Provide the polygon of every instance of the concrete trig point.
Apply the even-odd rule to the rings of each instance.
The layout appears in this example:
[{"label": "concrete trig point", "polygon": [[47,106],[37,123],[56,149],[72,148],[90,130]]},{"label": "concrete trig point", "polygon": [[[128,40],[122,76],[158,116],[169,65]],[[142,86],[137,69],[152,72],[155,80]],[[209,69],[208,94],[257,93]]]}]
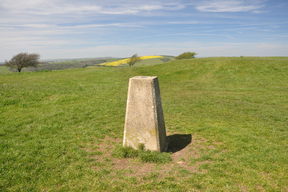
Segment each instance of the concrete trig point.
[{"label": "concrete trig point", "polygon": [[126,114],[124,132],[123,146],[127,147],[131,147],[135,149],[139,149],[139,147],[143,144],[146,150],[157,151],[162,152],[167,150],[166,133],[160,94],[158,79],[156,76],[137,76],[129,79],[128,97],[127,99]]}]

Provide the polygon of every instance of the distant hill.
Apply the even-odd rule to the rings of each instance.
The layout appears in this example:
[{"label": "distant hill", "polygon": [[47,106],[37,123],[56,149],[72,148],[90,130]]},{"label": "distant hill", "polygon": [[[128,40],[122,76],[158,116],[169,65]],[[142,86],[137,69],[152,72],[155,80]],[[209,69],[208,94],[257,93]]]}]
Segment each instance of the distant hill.
[{"label": "distant hill", "polygon": [[119,59],[117,58],[104,57],[100,58],[91,58],[71,59],[58,59],[45,61],[40,64],[37,68],[29,67],[31,68],[25,68],[24,71],[46,71],[59,70],[75,68],[85,68],[89,66],[93,66],[97,65],[101,63],[113,61]]},{"label": "distant hill", "polygon": [[[171,60],[175,58],[172,56],[140,56],[140,61],[139,61],[134,65],[152,65],[159,64],[170,61]],[[112,66],[116,67],[121,66],[125,66],[129,65],[127,63],[129,59],[130,58],[123,58],[125,59],[121,59],[110,62],[106,62],[98,65],[105,66]]]},{"label": "distant hill", "polygon": [[[123,58],[103,57],[98,57],[96,58],[74,58],[70,59],[68,58],[58,59],[54,59],[42,60],[41,64],[39,64],[37,68],[29,67],[30,68],[25,68],[24,67],[23,72],[28,71],[32,72],[33,71],[44,71],[61,70],[75,68],[84,68],[92,66],[98,67],[103,66],[127,66],[127,58]],[[138,66],[143,65],[152,65],[159,64],[170,61],[175,57],[171,56],[168,56],[163,55],[159,56],[142,56],[142,60],[134,64]],[[1,62],[0,65],[4,65],[4,62]]]},{"label": "distant hill", "polygon": [[119,58],[109,57],[98,57],[94,58],[68,58],[54,59],[42,60],[45,62],[57,62],[72,61],[80,61],[95,60],[106,60],[113,59],[117,59]]}]

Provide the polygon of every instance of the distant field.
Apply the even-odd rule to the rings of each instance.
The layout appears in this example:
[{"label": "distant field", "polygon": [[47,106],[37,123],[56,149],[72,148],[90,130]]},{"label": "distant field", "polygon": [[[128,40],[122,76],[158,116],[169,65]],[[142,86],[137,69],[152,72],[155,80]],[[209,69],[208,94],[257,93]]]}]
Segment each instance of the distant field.
[{"label": "distant field", "polygon": [[11,73],[10,72],[8,68],[4,66],[0,66],[0,75],[3,74]]},{"label": "distant field", "polygon": [[[101,63],[108,62],[116,60],[120,60],[117,58],[99,58],[101,59],[95,58],[97,59],[92,58],[88,58],[86,59],[75,59],[59,60],[53,61],[43,62],[40,64],[35,68],[33,67],[23,68],[22,72],[29,72],[44,71],[48,71],[61,70],[77,68],[84,68],[97,65]],[[4,67],[5,66],[0,66],[0,74],[5,72],[5,73],[9,72],[8,68]],[[13,71],[16,72],[16,70]]]},{"label": "distant field", "polygon": [[[165,62],[166,62],[172,59],[174,57],[160,56],[140,56],[140,61],[139,61],[135,64],[148,64],[150,65],[155,64],[159,64]],[[127,63],[129,60],[129,58],[124,58],[126,59],[122,59],[110,62],[106,62],[99,65],[108,66],[120,66],[127,65]]]},{"label": "distant field", "polygon": [[[86,58],[88,59],[72,59],[51,61],[47,62],[43,62],[40,64],[35,68],[33,67],[23,68],[22,72],[27,72],[46,71],[63,70],[67,69],[80,68],[84,68],[93,66],[97,67],[102,66],[127,66],[127,60],[129,59],[113,58],[96,59],[90,58],[92,59]],[[135,64],[138,65],[153,65],[162,63],[167,62],[173,59],[173,57],[171,56],[142,56],[140,61]],[[9,73],[9,71],[6,67],[2,66],[0,66],[0,74],[7,73]],[[16,72],[16,70],[13,71]]]},{"label": "distant field", "polygon": [[165,63],[171,61],[175,58],[171,56],[164,56],[161,58],[157,58],[151,59],[141,60],[134,65],[136,66],[149,66]]},{"label": "distant field", "polygon": [[90,58],[92,59],[78,59],[59,61],[55,61],[45,62],[41,64],[36,68],[27,68],[22,71],[43,71],[60,70],[76,68],[85,68],[89,66],[94,66],[105,62],[117,60],[116,58],[114,59],[97,59]]},{"label": "distant field", "polygon": [[[140,65],[132,67],[100,67],[29,73],[0,73],[0,191],[136,191],[227,191],[288,191],[288,126],[288,57],[272,57],[268,58],[256,57],[228,58],[205,58],[186,60],[175,60],[157,65]],[[129,78],[138,75],[155,75],[159,77],[163,107],[167,131],[171,138],[177,134],[192,136],[192,142],[180,151],[167,154],[173,160],[157,163],[140,161],[140,158],[121,158],[115,154],[122,141],[126,101]]]}]

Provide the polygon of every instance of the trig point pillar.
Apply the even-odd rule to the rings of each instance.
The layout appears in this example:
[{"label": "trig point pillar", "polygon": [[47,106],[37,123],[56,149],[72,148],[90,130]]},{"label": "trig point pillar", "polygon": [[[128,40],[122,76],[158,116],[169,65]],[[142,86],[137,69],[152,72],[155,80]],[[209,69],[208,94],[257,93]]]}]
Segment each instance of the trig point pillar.
[{"label": "trig point pillar", "polygon": [[130,147],[137,149],[142,145],[146,150],[157,151],[162,152],[167,150],[166,133],[160,94],[158,79],[156,76],[137,76],[129,79],[128,97],[127,99],[126,114],[124,132],[123,146]]}]

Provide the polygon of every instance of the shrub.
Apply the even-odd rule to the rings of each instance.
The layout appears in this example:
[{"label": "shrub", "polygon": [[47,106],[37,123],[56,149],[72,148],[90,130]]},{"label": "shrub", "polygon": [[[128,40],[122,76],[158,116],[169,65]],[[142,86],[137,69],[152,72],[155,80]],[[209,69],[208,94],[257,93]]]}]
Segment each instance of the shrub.
[{"label": "shrub", "polygon": [[194,52],[185,52],[181,54],[176,57],[176,59],[188,59],[195,58],[195,54],[196,55],[198,54]]}]

